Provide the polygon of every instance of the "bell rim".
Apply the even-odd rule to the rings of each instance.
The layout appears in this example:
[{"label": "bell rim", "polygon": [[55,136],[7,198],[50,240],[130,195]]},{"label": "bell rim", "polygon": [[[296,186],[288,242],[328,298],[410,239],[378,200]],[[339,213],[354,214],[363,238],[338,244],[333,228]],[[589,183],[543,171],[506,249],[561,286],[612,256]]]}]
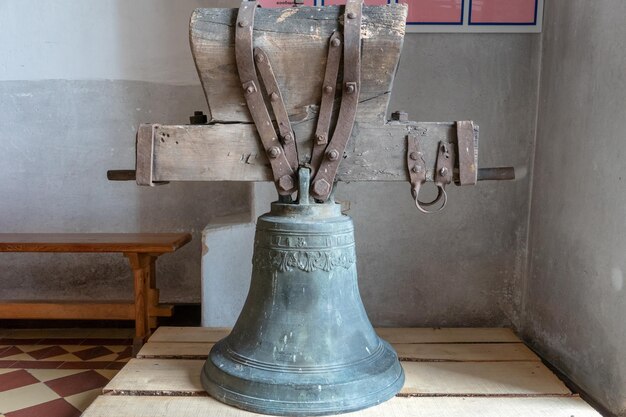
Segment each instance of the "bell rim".
[{"label": "bell rim", "polygon": [[[389,362],[375,374],[364,374],[364,378],[350,379],[346,378],[340,385],[335,382],[324,384],[313,382],[300,385],[299,390],[306,386],[313,390],[318,387],[319,392],[332,392],[340,387],[339,394],[335,397],[327,397],[318,401],[306,400],[294,400],[296,389],[292,384],[279,384],[271,386],[292,389],[293,398],[289,399],[289,394],[285,396],[283,391],[283,399],[272,398],[262,394],[262,389],[256,392],[257,396],[252,392],[245,392],[243,388],[240,392],[211,379],[210,374],[217,372],[232,380],[243,382],[259,388],[270,386],[253,379],[246,379],[244,375],[237,375],[227,374],[212,361],[210,354],[203,368],[201,375],[201,381],[204,388],[212,397],[221,402],[242,409],[262,414],[286,416],[311,416],[341,414],[356,411],[377,405],[394,397],[401,389],[404,384],[405,376],[402,367],[395,351],[385,340],[380,339],[383,358]],[[369,357],[370,365],[375,366],[383,362],[377,354]],[[346,366],[342,371],[338,369],[335,373],[346,373],[347,369],[356,367]],[[346,396],[345,393],[352,390],[354,395]],[[302,374],[310,377],[315,375],[308,373]],[[368,389],[376,386],[378,389]]]}]

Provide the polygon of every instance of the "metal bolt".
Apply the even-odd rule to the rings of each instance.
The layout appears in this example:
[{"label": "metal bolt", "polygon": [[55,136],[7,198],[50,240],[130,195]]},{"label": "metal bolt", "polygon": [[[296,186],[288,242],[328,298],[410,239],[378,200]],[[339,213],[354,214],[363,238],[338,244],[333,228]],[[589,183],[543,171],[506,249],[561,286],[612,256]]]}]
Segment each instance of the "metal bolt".
[{"label": "metal bolt", "polygon": [[245,90],[247,94],[251,94],[251,93],[255,92],[255,89],[253,85],[248,85]]},{"label": "metal bolt", "polygon": [[329,94],[333,92],[333,90],[334,90],[332,86],[328,85],[324,87],[324,92]]},{"label": "metal bolt", "polygon": [[288,175],[285,175],[279,178],[278,182],[279,188],[285,191],[286,191],[290,190],[294,188],[294,181],[292,177]]},{"label": "metal bolt", "polygon": [[439,171],[440,175],[446,177],[448,173],[448,169],[446,167],[442,167]]},{"label": "metal bolt", "polygon": [[329,160],[332,161],[336,161],[339,157],[339,153],[337,150],[333,149],[331,150],[329,150],[326,154]]},{"label": "metal bolt", "polygon": [[291,143],[293,140],[293,135],[291,133],[287,133],[283,138],[284,143]]},{"label": "metal bolt", "polygon": [[356,90],[356,83],[354,82],[347,82],[346,85],[346,92],[349,94],[353,94]]},{"label": "metal bolt", "polygon": [[394,111],[391,115],[391,119],[397,121],[403,122],[407,122],[408,120],[408,113],[401,111]]},{"label": "metal bolt", "polygon": [[313,194],[319,196],[323,196],[327,195],[330,191],[330,184],[324,179],[318,179],[320,180],[316,180],[313,184]]},{"label": "metal bolt", "polygon": [[246,27],[248,25],[247,21],[239,21],[238,23],[239,27]]},{"label": "metal bolt", "polygon": [[276,146],[273,146],[268,149],[268,156],[273,159],[277,158],[280,154],[281,152],[280,148]]},{"label": "metal bolt", "polygon": [[410,153],[409,156],[411,160],[417,160],[418,158],[418,153],[414,151]]},{"label": "metal bolt", "polygon": [[341,44],[341,40],[337,38],[334,38],[331,42],[331,46],[336,47],[340,45]]},{"label": "metal bolt", "polygon": [[417,166],[415,166],[412,168],[412,172],[416,173],[420,171],[419,170]]},{"label": "metal bolt", "polygon": [[255,60],[260,63],[264,62],[265,58],[262,54],[258,53],[255,56]]},{"label": "metal bolt", "polygon": [[356,14],[353,12],[349,12],[347,15],[348,19],[352,19],[356,18]]},{"label": "metal bolt", "polygon": [[320,145],[325,144],[326,142],[326,137],[323,135],[318,135],[316,136],[317,144]]},{"label": "metal bolt", "polygon": [[273,102],[277,101],[279,99],[279,95],[275,92],[272,92],[269,97],[271,98],[269,99]]},{"label": "metal bolt", "polygon": [[194,111],[194,115],[189,117],[190,121],[190,124],[196,125],[197,124],[206,124],[208,121],[207,115],[206,115],[201,111]]}]

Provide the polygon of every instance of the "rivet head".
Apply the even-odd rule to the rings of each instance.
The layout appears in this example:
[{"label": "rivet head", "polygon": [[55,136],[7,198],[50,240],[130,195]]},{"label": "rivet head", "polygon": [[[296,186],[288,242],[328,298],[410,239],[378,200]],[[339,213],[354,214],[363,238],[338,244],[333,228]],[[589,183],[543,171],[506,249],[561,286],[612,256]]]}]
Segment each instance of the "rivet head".
[{"label": "rivet head", "polygon": [[411,160],[417,160],[418,158],[418,153],[414,151],[410,153],[409,156]]},{"label": "rivet head", "polygon": [[313,194],[319,196],[323,196],[327,195],[330,191],[330,184],[324,179],[318,179],[320,180],[316,180],[313,184]]},{"label": "rivet head", "polygon": [[281,153],[280,149],[277,146],[273,146],[269,148],[267,152],[269,157],[273,159],[277,158],[280,154]]},{"label": "rivet head", "polygon": [[336,47],[340,45],[341,44],[341,40],[337,38],[333,38],[331,42],[331,46]]},{"label": "rivet head", "polygon": [[356,14],[353,12],[349,12],[347,15],[347,16],[349,19],[353,19],[356,18]]},{"label": "rivet head", "polygon": [[414,166],[411,171],[415,173],[419,172],[419,170],[417,166]]},{"label": "rivet head", "polygon": [[290,190],[294,188],[294,181],[292,177],[288,175],[284,175],[278,180],[278,184],[280,189],[286,191]]},{"label": "rivet head", "polygon": [[238,25],[240,27],[246,27],[248,25],[247,21],[242,21],[244,20],[240,21],[239,20]]},{"label": "rivet head", "polygon": [[325,135],[318,135],[316,136],[317,144],[319,145],[324,144],[326,143],[326,139]]},{"label": "rivet head", "polygon": [[277,93],[276,92],[272,92],[269,97],[271,98],[269,99],[273,102],[277,101],[279,97]]},{"label": "rivet head", "polygon": [[332,93],[334,89],[332,86],[328,85],[324,87],[324,92],[328,94]]},{"label": "rivet head", "polygon": [[355,93],[356,89],[356,83],[352,82],[347,82],[346,85],[346,91],[348,94],[352,94]]},{"label": "rivet head", "polygon": [[289,143],[293,142],[293,135],[291,133],[287,133],[283,138],[284,143]]},{"label": "rivet head", "polygon": [[255,56],[255,60],[260,63],[264,62],[265,59],[263,55],[259,53],[258,52]]},{"label": "rivet head", "polygon": [[333,149],[334,150],[329,150],[326,154],[329,160],[332,161],[336,161],[339,157],[339,153],[337,150]]},{"label": "rivet head", "polygon": [[446,177],[448,173],[448,169],[446,167],[442,167],[439,171],[440,175]]}]

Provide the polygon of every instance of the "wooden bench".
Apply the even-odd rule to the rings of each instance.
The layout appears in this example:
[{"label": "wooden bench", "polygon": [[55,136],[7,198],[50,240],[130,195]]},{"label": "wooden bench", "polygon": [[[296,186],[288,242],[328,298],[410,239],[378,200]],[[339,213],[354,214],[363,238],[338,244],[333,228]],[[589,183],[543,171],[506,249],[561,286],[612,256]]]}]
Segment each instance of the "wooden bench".
[{"label": "wooden bench", "polygon": [[172,316],[172,305],[159,305],[159,292],[156,286],[156,273],[155,262],[160,255],[176,251],[191,240],[190,233],[88,233],[66,234],[43,234],[18,233],[14,234],[0,234],[0,252],[117,253],[121,253],[128,258],[133,273],[134,283],[134,301],[85,302],[53,301],[0,301],[0,319],[92,319],[135,320],[136,339],[142,340],[150,334],[150,329],[156,327],[156,317]]},{"label": "wooden bench", "polygon": [[[346,415],[354,417],[436,417],[440,416],[521,417],[601,417],[598,413],[576,394],[571,392],[509,328],[463,328],[441,329],[419,328],[379,328],[377,333],[395,346],[406,374],[406,382],[399,395],[381,405]],[[200,382],[201,368],[213,343],[228,334],[228,329],[160,327],[150,338],[137,355],[104,387],[103,392],[85,412],[82,417],[185,417],[208,416],[253,417],[260,415],[230,407],[208,397]]]}]

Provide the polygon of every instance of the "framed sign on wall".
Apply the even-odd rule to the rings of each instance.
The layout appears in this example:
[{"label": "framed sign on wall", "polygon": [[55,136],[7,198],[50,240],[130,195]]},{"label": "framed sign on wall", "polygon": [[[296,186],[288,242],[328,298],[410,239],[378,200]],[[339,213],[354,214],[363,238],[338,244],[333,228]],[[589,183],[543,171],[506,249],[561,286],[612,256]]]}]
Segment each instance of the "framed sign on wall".
[{"label": "framed sign on wall", "polygon": [[[541,32],[544,0],[364,0],[366,5],[381,5],[391,3],[406,3],[409,7],[407,22],[407,32],[489,32],[512,33],[519,32],[534,33]],[[262,7],[287,7],[294,4],[294,0],[258,0]],[[303,0],[303,4],[307,6],[341,5],[345,4],[345,0]]]}]

